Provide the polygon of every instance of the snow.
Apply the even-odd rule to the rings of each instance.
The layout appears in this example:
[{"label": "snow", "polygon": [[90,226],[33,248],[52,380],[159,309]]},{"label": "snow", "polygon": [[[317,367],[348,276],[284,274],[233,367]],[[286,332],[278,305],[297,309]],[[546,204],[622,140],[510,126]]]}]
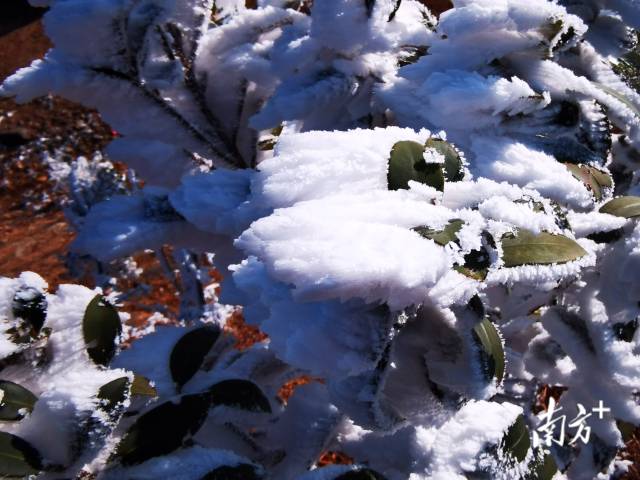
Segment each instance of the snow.
[{"label": "snow", "polygon": [[170,478],[178,480],[190,480],[203,477],[208,473],[222,466],[236,466],[242,464],[251,464],[251,462],[229,451],[208,449],[200,446],[195,446],[180,450],[175,453],[161,457],[151,459],[139,465],[127,468],[115,468],[107,472],[104,478],[111,479],[128,478],[134,480],[148,480],[160,478]]},{"label": "snow", "polygon": [[[613,65],[625,51],[630,29],[640,26],[640,11],[636,1],[459,0],[437,20],[420,1],[333,0],[306,5],[276,0],[258,1],[255,9],[235,0],[218,1],[211,24],[211,1],[34,0],[34,4],[50,6],[44,25],[55,47],[43,58],[4,81],[0,93],[24,101],[51,92],[96,108],[120,134],[106,150],[112,160],[124,162],[145,185],[126,195],[116,189],[89,199],[74,199],[72,220],[80,229],[73,252],[104,262],[171,244],[184,289],[181,308],[207,301],[175,325],[148,328],[106,368],[94,366],[87,355],[81,328],[84,309],[99,291],[67,284],[48,294],[46,282],[32,272],[0,281],[0,356],[20,354],[2,373],[40,396],[33,413],[6,428],[34,444],[49,461],[66,466],[71,477],[84,465],[108,478],[200,478],[218,465],[263,464],[270,478],[328,480],[366,464],[391,480],[461,479],[477,471],[498,479],[522,479],[536,451],[516,466],[496,447],[520,413],[533,426],[532,405],[541,382],[568,387],[559,404],[567,411],[605,401],[611,416],[592,425],[595,441],[558,459],[567,479],[613,477],[623,463],[596,464],[622,442],[614,418],[639,424],[640,408],[633,399],[640,379],[639,334],[631,327],[639,315],[640,228],[636,221],[597,212],[609,197],[640,192],[635,149],[640,135],[640,95],[616,75]],[[130,468],[115,465],[102,472],[111,450],[138,414],[130,410],[120,423],[106,418],[95,397],[99,387],[120,376],[144,375],[154,384],[161,402],[178,399],[168,361],[176,341],[205,319],[223,327],[233,304],[241,306],[244,319],[269,337],[241,353],[224,335],[182,393],[196,395],[222,379],[249,379],[264,392],[273,410],[269,416],[223,406],[212,410],[194,440],[171,453]],[[434,135],[451,143],[465,156],[463,180],[446,182],[442,192],[413,180],[405,190],[388,190],[390,149],[399,141],[425,142]],[[501,237],[518,229],[566,235],[588,252],[577,260],[560,264],[504,267]],[[49,361],[36,368],[20,356],[31,348],[14,344],[6,332],[16,324],[13,301],[37,298],[46,294]],[[484,318],[491,320],[503,341],[507,376],[501,384],[486,376],[473,328]],[[98,156],[65,166],[53,157],[46,160],[57,182],[72,181],[84,193],[105,161]],[[612,173],[616,184],[599,199],[564,163],[581,162]],[[223,276],[221,306],[215,293],[198,290],[209,268],[195,254],[205,254]],[[343,451],[354,458],[355,465],[314,468],[321,451]],[[479,249],[486,249],[490,262],[486,279],[462,274]],[[284,403],[276,399],[282,384],[303,374],[314,378]],[[455,219],[462,223],[449,241],[436,242],[415,227],[441,231]],[[75,458],[71,440],[90,425],[97,425],[85,450]],[[616,231],[621,237],[609,243],[596,243],[591,235]],[[428,163],[442,164],[444,157],[431,148],[422,153]],[[254,151],[257,139],[273,139],[274,150]]]},{"label": "snow", "polygon": [[430,478],[437,479],[463,479],[467,477],[457,472],[474,471],[479,467],[477,457],[482,449],[490,445],[497,445],[502,438],[506,429],[515,422],[518,415],[522,413],[522,409],[514,404],[480,401],[470,401],[461,408],[452,419],[448,421],[439,429],[417,427],[416,432],[416,447],[418,455],[430,457]]},{"label": "snow", "polygon": [[573,176],[565,166],[558,162],[555,158],[540,151],[534,150],[520,143],[515,143],[503,138],[475,138],[471,147],[477,156],[471,166],[481,175],[499,182],[503,181],[525,188],[538,191],[542,195],[548,198],[577,207],[586,207],[592,203],[591,195],[583,184]]}]

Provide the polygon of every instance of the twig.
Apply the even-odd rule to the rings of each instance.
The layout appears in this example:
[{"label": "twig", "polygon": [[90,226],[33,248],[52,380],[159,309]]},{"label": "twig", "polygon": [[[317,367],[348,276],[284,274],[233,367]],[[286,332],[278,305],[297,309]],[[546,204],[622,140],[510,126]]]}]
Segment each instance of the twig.
[{"label": "twig", "polygon": [[235,168],[236,166],[234,162],[227,153],[222,151],[185,118],[174,108],[165,102],[158,94],[147,89],[141,81],[128,75],[113,69],[101,67],[90,67],[89,69],[95,73],[104,75],[111,78],[127,82],[136,88],[147,98],[151,100],[168,114],[172,117],[194,137],[199,141],[205,144],[209,149],[223,160],[225,166],[229,168]]}]

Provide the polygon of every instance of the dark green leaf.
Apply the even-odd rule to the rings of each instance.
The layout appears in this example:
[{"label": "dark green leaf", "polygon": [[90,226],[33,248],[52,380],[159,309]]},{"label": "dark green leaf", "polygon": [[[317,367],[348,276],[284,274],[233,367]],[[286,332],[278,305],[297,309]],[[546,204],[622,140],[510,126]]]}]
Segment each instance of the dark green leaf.
[{"label": "dark green leaf", "polygon": [[595,232],[587,235],[586,239],[587,238],[597,243],[611,243],[616,241],[622,238],[624,234],[624,228],[619,228],[603,232]]},{"label": "dark green leaf", "polygon": [[622,322],[616,323],[612,327],[616,337],[619,340],[627,342],[632,342],[635,333],[638,327],[638,320],[637,318],[625,323]]},{"label": "dark green leaf", "polygon": [[261,390],[253,383],[249,381],[240,379],[231,379],[222,381],[209,388],[208,392],[211,397],[211,401],[213,405],[224,405],[245,410],[271,413],[271,408],[270,403]]},{"label": "dark green leaf", "polygon": [[0,420],[9,421],[21,420],[25,415],[24,411],[29,412],[33,410],[35,404],[38,399],[34,394],[25,388],[13,382],[4,380],[0,380],[0,390],[3,394],[0,404]]},{"label": "dark green leaf", "polygon": [[423,156],[425,146],[413,141],[401,141],[394,144],[390,155],[388,173],[388,188],[391,190],[408,189],[408,184],[410,180],[426,184],[440,191],[444,190],[444,176],[441,164],[427,164]]},{"label": "dark green leaf", "polygon": [[393,9],[388,18],[388,22],[390,22],[394,19],[397,12],[401,5],[402,0],[395,0],[395,5]]},{"label": "dark green leaf", "polygon": [[486,278],[491,262],[490,256],[485,246],[478,250],[473,250],[464,256],[464,263],[462,266],[458,265],[453,266],[455,270],[464,275],[479,281],[482,281]]},{"label": "dark green leaf", "polygon": [[634,196],[623,196],[614,199],[608,202],[600,208],[599,212],[626,218],[630,218],[640,216],[640,197]]},{"label": "dark green leaf", "polygon": [[365,7],[368,19],[369,18],[370,18],[372,14],[374,6],[375,6],[375,0],[364,0]]},{"label": "dark green leaf", "polygon": [[588,165],[580,165],[569,163],[565,163],[566,168],[572,173],[574,177],[583,182],[591,192],[597,202],[598,201],[602,200],[602,188],[613,188],[613,182],[611,178],[608,174]]},{"label": "dark green leaf", "polygon": [[172,377],[177,386],[179,391],[185,383],[191,379],[201,366],[206,355],[219,337],[220,332],[219,328],[211,325],[198,328],[187,333],[178,340],[171,353],[170,360],[170,369]]},{"label": "dark green leaf", "polygon": [[487,379],[491,380],[495,377],[498,384],[502,382],[505,370],[505,357],[504,350],[501,339],[495,326],[486,317],[475,325],[472,332],[473,337],[479,347],[482,366]]},{"label": "dark green leaf", "polygon": [[483,302],[477,294],[471,298],[467,304],[467,306],[471,311],[475,313],[478,318],[481,319],[485,317],[485,308]]},{"label": "dark green leaf", "polygon": [[37,474],[42,468],[42,462],[40,454],[34,447],[24,440],[14,435],[4,432],[0,432],[0,475],[10,477],[23,477]]},{"label": "dark green leaf", "polygon": [[445,157],[444,169],[444,173],[446,180],[451,182],[460,181],[464,178],[463,163],[459,154],[451,144],[441,139],[435,138],[429,138],[426,143],[426,148],[434,148],[439,153]]},{"label": "dark green leaf", "polygon": [[30,326],[36,334],[40,331],[46,318],[47,306],[47,300],[43,293],[32,287],[23,287],[17,291],[13,298],[12,305],[12,313],[15,318],[20,318]]},{"label": "dark green leaf", "polygon": [[269,151],[274,149],[278,139],[276,138],[271,137],[259,141],[258,144],[258,150],[263,151]]},{"label": "dark green leaf", "polygon": [[254,466],[247,464],[241,464],[233,467],[229,466],[218,467],[205,475],[199,480],[261,480],[263,477],[259,474]]},{"label": "dark green leaf", "polygon": [[564,25],[562,19],[558,19],[554,21],[551,21],[547,24],[542,26],[541,32],[550,43],[562,30]]},{"label": "dark green leaf", "polygon": [[457,234],[464,224],[463,220],[456,219],[449,221],[448,225],[442,230],[437,231],[427,227],[417,227],[412,229],[424,237],[430,239],[443,246],[450,242],[457,240]]},{"label": "dark green leaf", "polygon": [[546,454],[543,459],[535,460],[537,461],[533,464],[531,473],[525,476],[525,480],[551,480],[553,476],[554,476],[558,469],[555,460],[551,454]]},{"label": "dark green leaf", "polygon": [[560,321],[573,332],[576,336],[590,352],[595,353],[596,351],[585,321],[577,313],[564,309],[558,308],[554,311],[558,313]]},{"label": "dark green leaf", "polygon": [[632,439],[636,430],[636,426],[634,424],[620,420],[616,420],[616,424],[621,434],[622,438],[625,443]]},{"label": "dark green leaf", "polygon": [[104,301],[102,295],[96,295],[88,305],[83,318],[83,333],[89,357],[97,364],[106,366],[114,355],[116,348],[115,342],[122,330],[120,319],[117,312],[113,306]]},{"label": "dark green leaf", "polygon": [[154,388],[146,377],[140,375],[134,374],[134,378],[131,387],[131,394],[134,395],[154,397],[158,396],[157,390]]},{"label": "dark green leaf", "polygon": [[428,47],[424,46],[406,46],[402,49],[404,50],[403,55],[399,57],[398,62],[398,66],[401,67],[412,64],[416,62],[422,57],[426,55],[428,51]]},{"label": "dark green leaf", "polygon": [[611,88],[608,86],[597,82],[593,82],[594,85],[606,93],[612,96],[618,100],[626,106],[630,110],[631,110],[636,117],[640,117],[640,112],[633,101],[628,98],[627,96],[615,89]]},{"label": "dark green leaf", "polygon": [[373,470],[366,468],[355,470],[342,474],[335,478],[335,480],[386,480],[386,477]]},{"label": "dark green leaf", "polygon": [[563,263],[575,260],[584,256],[587,252],[575,241],[565,236],[543,232],[537,235],[529,231],[520,229],[515,234],[507,234],[502,238],[503,258],[505,267],[513,267],[523,265],[532,265]]},{"label": "dark green leaf", "polygon": [[168,454],[180,447],[188,436],[194,435],[200,428],[206,418],[210,404],[208,395],[204,394],[184,395],[178,403],[166,402],[141,415],[126,433],[117,448],[116,453],[123,465],[128,465],[140,463],[154,457]]},{"label": "dark green leaf", "polygon": [[111,411],[118,405],[125,401],[129,395],[130,391],[130,382],[128,377],[124,376],[116,379],[100,387],[97,397],[103,401],[103,406],[106,411]]},{"label": "dark green leaf", "polygon": [[501,446],[504,452],[508,454],[519,462],[523,461],[531,445],[528,429],[523,415],[519,415],[514,423],[509,428],[502,441]]}]

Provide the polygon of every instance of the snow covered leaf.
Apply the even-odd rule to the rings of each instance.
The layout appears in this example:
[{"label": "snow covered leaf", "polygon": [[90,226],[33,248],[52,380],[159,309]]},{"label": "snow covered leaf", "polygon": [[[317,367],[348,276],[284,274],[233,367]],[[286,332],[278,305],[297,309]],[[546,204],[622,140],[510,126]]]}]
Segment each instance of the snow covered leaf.
[{"label": "snow covered leaf", "polygon": [[612,96],[618,100],[626,106],[636,117],[640,117],[640,112],[633,101],[626,97],[627,96],[620,92],[603,84],[599,83],[593,82],[594,85],[599,88],[606,93]]},{"label": "snow covered leaf", "polygon": [[574,175],[574,177],[583,182],[588,188],[590,190],[596,201],[602,200],[602,192],[603,188],[613,188],[613,182],[611,178],[608,174],[588,165],[578,165],[570,163],[565,163],[565,165],[570,172]]},{"label": "snow covered leaf", "polygon": [[414,141],[401,141],[394,144],[390,153],[388,173],[388,188],[391,190],[408,189],[408,185],[409,181],[414,181],[428,185],[438,190],[443,191],[444,187],[444,176],[441,164],[433,163],[427,164],[423,156],[425,147],[419,143]]},{"label": "snow covered leaf", "polygon": [[108,412],[113,410],[118,405],[125,401],[129,394],[129,387],[130,382],[128,377],[124,376],[116,379],[102,386],[98,391],[97,398],[103,400],[103,407]]},{"label": "snow covered leaf", "polygon": [[528,451],[531,446],[528,429],[523,415],[519,415],[514,423],[509,428],[502,442],[502,446],[503,450],[519,462],[522,462],[526,456]]},{"label": "snow covered leaf", "polygon": [[468,277],[482,282],[487,277],[488,270],[491,265],[491,257],[486,247],[482,245],[481,249],[473,250],[464,256],[464,265],[455,265],[454,269],[460,273]]},{"label": "snow covered leaf", "polygon": [[458,240],[456,235],[464,224],[464,221],[459,219],[452,219],[443,230],[438,231],[425,227],[417,227],[413,229],[422,236],[433,240],[440,245],[444,246],[450,242]]},{"label": "snow covered leaf", "polygon": [[255,467],[249,464],[242,464],[235,466],[225,466],[219,467],[203,476],[200,480],[259,480],[263,478],[263,476],[259,475]]},{"label": "snow covered leaf", "polygon": [[135,374],[131,387],[131,395],[147,396],[152,397],[157,397],[158,393],[156,389],[152,386],[148,378],[144,377],[145,376]]},{"label": "snow covered leaf", "polygon": [[505,267],[512,267],[531,264],[535,265],[563,263],[575,260],[584,256],[588,253],[575,241],[565,236],[543,232],[537,235],[527,230],[521,229],[514,234],[507,234],[502,237],[503,259]]},{"label": "snow covered leaf", "polygon": [[139,396],[154,397],[158,396],[156,389],[151,386],[148,379],[140,375],[134,375],[133,381],[130,381],[130,378],[126,376],[118,378],[102,386],[97,393],[97,398],[103,401],[102,406],[106,412],[111,412],[116,407],[124,402],[128,398],[135,395]]},{"label": "snow covered leaf", "polygon": [[188,436],[194,434],[199,430],[207,416],[210,404],[208,395],[204,394],[184,395],[178,403],[167,401],[140,416],[126,433],[117,447],[115,456],[119,458],[123,465],[137,464],[154,457],[170,453],[180,447]]},{"label": "snow covered leaf", "polygon": [[490,380],[495,377],[498,384],[502,382],[505,370],[505,354],[501,338],[492,322],[486,317],[475,325],[472,332],[474,339],[480,348],[481,360],[486,377]]},{"label": "snow covered leaf", "polygon": [[30,444],[24,440],[16,436],[6,432],[0,432],[0,475],[8,477],[21,477],[38,474],[42,467],[42,461],[39,452]]},{"label": "snow covered leaf", "polygon": [[6,380],[0,380],[0,420],[5,421],[10,421],[19,420],[23,418],[27,412],[31,412],[35,404],[38,399],[31,391],[13,382]]},{"label": "snow covered leaf", "polygon": [[106,302],[101,295],[96,295],[86,308],[83,320],[83,334],[89,356],[96,364],[103,365],[107,365],[115,353],[116,347],[115,341],[122,331],[122,327],[118,313],[113,306]]},{"label": "snow covered leaf", "polygon": [[426,148],[433,148],[445,158],[444,167],[444,174],[447,181],[460,181],[464,178],[463,163],[459,153],[456,150],[451,144],[441,139],[435,138],[429,138],[426,143]]},{"label": "snow covered leaf", "polygon": [[342,474],[335,478],[335,480],[386,480],[386,478],[377,472],[373,470],[366,468],[355,470]]},{"label": "snow covered leaf", "polygon": [[599,212],[626,218],[630,218],[640,216],[640,197],[634,196],[621,196],[608,202],[600,208]]},{"label": "snow covered leaf", "polygon": [[555,474],[558,470],[555,460],[551,454],[546,454],[541,461],[536,461],[533,466],[532,470],[533,476],[532,478],[536,480],[551,480]]},{"label": "snow covered leaf", "polygon": [[622,322],[615,323],[613,326],[613,330],[616,337],[619,340],[627,342],[632,342],[635,333],[638,327],[638,320],[637,318],[624,323]]},{"label": "snow covered leaf", "polygon": [[190,380],[200,367],[205,357],[220,335],[220,329],[211,325],[198,328],[190,331],[180,338],[172,350],[170,358],[170,368],[172,377],[179,390]]},{"label": "snow covered leaf", "polygon": [[232,379],[222,381],[209,388],[208,392],[213,405],[225,405],[231,407],[257,412],[271,413],[271,407],[269,401],[261,390],[253,383],[249,381],[240,379]]},{"label": "snow covered leaf", "polygon": [[26,322],[37,334],[42,327],[46,318],[47,306],[47,301],[44,293],[32,287],[26,286],[17,291],[14,296],[12,304],[12,313],[15,318],[20,318]]}]

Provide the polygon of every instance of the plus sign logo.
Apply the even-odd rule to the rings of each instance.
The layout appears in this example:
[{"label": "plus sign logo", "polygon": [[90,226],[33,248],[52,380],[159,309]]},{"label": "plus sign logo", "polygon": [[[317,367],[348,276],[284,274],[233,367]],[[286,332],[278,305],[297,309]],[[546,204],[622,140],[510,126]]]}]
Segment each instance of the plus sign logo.
[{"label": "plus sign logo", "polygon": [[598,414],[599,419],[604,419],[604,413],[607,412],[611,412],[610,408],[605,408],[602,400],[600,400],[599,403],[598,407],[596,407],[592,408],[592,412]]}]

